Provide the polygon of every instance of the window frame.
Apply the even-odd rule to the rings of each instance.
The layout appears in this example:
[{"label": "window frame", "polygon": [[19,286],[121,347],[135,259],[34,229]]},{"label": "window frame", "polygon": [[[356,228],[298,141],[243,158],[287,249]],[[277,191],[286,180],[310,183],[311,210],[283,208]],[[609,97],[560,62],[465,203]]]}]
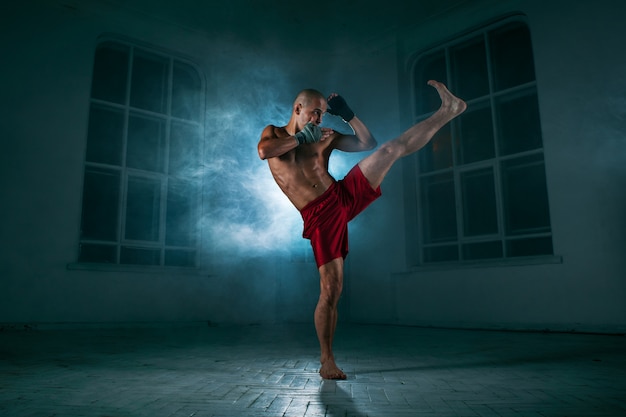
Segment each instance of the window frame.
[{"label": "window frame", "polygon": [[[458,161],[460,126],[463,115],[445,128],[450,130],[450,143],[441,143],[449,147],[451,167],[439,169],[434,158],[429,161],[429,169],[421,170],[420,152],[409,158],[407,175],[411,184],[407,186],[408,201],[405,213],[408,228],[407,239],[407,264],[413,268],[438,268],[445,267],[499,265],[561,262],[560,257],[555,256],[551,215],[549,207],[549,196],[547,192],[546,163],[543,141],[538,148],[505,154],[501,154],[496,117],[498,101],[520,95],[524,97],[534,97],[539,106],[536,72],[530,81],[499,90],[494,88],[494,77],[489,34],[515,24],[522,24],[530,32],[526,18],[520,14],[490,22],[425,49],[410,57],[408,66],[411,106],[411,119],[416,123],[432,115],[434,111],[424,111],[424,106],[419,106],[420,95],[429,87],[417,84],[421,77],[418,71],[420,64],[425,68],[429,65],[440,68],[443,62],[447,85],[455,92],[454,65],[452,55],[454,48],[470,44],[480,37],[485,53],[488,92],[466,100],[470,111],[483,106],[490,112],[494,148],[492,157],[464,163]],[[547,205],[547,230],[517,235],[508,233],[505,226],[507,213],[504,206],[503,164],[507,161],[531,155],[540,156],[543,175],[543,184],[546,188],[545,201]],[[493,177],[497,229],[495,233],[469,236],[464,232],[464,219],[468,210],[462,195],[462,176],[482,170],[491,170]],[[438,243],[428,238],[430,231],[424,226],[430,214],[424,208],[425,194],[424,181],[444,175],[451,176],[454,189],[454,203],[456,235],[452,238]],[[519,256],[512,255],[509,249],[512,241],[521,239],[550,238],[550,253]],[[464,257],[464,249],[470,245],[499,241],[502,255],[493,257]],[[425,253],[432,248],[456,247],[457,259],[428,260]],[[537,124],[542,135],[541,119]],[[530,51],[532,54],[532,39],[530,39]]]},{"label": "window frame", "polygon": [[[94,47],[92,79],[89,100],[89,118],[91,123],[93,109],[97,108],[119,113],[123,119],[120,163],[89,161],[89,127],[85,133],[85,154],[83,162],[83,186],[81,200],[81,211],[79,245],[76,263],[68,265],[68,269],[126,269],[134,271],[151,271],[167,269],[176,269],[189,272],[202,268],[200,255],[203,237],[199,229],[193,226],[201,221],[204,187],[202,169],[202,162],[205,149],[205,113],[207,86],[205,75],[192,60],[168,50],[114,35],[106,35],[98,38]],[[103,239],[83,234],[86,207],[84,202],[89,170],[112,173],[117,176],[117,205],[115,238]],[[102,47],[119,48],[124,51],[126,62],[125,87],[123,103],[105,99],[94,94],[98,51]],[[133,73],[136,64],[135,57],[153,57],[163,63],[161,106],[158,110],[132,106]],[[127,237],[129,216],[128,191],[132,181],[151,181],[154,185],[154,205],[145,209],[155,211],[152,233],[157,233],[151,238]],[[128,165],[130,128],[132,121],[156,121],[159,130],[157,142],[154,148],[156,165],[132,166]],[[180,161],[171,158],[181,158],[173,142],[177,140],[175,129],[188,130],[184,133],[191,133],[191,146],[197,153],[197,166],[192,167],[192,175],[180,171]],[[187,230],[185,243],[168,241],[168,230],[177,234],[174,239],[180,239],[180,232],[171,222],[170,212],[181,208],[190,212],[195,219],[187,220],[187,225],[177,225]],[[113,248],[114,260],[96,261],[81,259],[81,251],[90,245],[94,248]],[[130,253],[134,250],[153,250],[158,262],[143,263],[139,257],[128,263],[124,262],[124,253]],[[181,94],[186,88],[184,76],[192,77],[194,83],[191,113],[181,105]],[[196,194],[170,202],[167,195],[177,183],[194,189]],[[143,135],[143,137],[152,139],[153,135]],[[186,144],[181,148],[188,152]],[[190,73],[181,75],[182,70]]]}]

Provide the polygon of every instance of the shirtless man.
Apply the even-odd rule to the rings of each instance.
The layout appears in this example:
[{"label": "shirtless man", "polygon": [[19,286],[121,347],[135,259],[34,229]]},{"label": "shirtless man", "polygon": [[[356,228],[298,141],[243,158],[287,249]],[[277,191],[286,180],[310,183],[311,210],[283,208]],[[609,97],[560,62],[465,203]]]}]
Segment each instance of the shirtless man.
[{"label": "shirtless man", "polygon": [[[441,99],[441,106],[431,117],[413,126],[396,138],[383,144],[374,152],[362,160],[341,181],[336,181],[328,172],[329,157],[334,149],[347,152],[369,151],[375,148],[377,143],[370,131],[360,119],[356,117],[343,98],[334,93],[326,99],[319,91],[309,89],[299,92],[293,104],[291,118],[286,126],[280,127],[269,125],[263,131],[258,146],[258,154],[262,160],[267,160],[271,172],[279,187],[302,215],[304,222],[303,237],[310,239],[320,275],[320,295],[314,316],[315,326],[321,349],[319,374],[325,379],[345,379],[346,375],[335,363],[332,346],[337,320],[337,305],[342,290],[344,261],[348,252],[347,223],[379,196],[381,183],[393,164],[402,157],[417,151],[427,144],[438,130],[466,109],[465,102],[451,94],[443,83],[431,80],[427,83],[437,90]],[[320,126],[325,111],[342,117],[353,129],[354,135],[343,134]]]}]

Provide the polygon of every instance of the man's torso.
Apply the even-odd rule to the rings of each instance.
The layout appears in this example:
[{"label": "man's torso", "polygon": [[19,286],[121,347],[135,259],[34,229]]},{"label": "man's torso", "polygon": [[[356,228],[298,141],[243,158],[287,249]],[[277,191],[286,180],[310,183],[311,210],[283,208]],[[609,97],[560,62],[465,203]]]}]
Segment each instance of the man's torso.
[{"label": "man's torso", "polygon": [[[332,143],[336,136],[334,135],[322,142],[311,144],[304,144],[278,157],[268,159],[270,170],[274,178],[281,189],[299,211],[307,204],[324,193],[335,180],[328,172],[328,162],[332,149]],[[277,138],[290,136],[284,127],[274,127],[274,132]]]}]

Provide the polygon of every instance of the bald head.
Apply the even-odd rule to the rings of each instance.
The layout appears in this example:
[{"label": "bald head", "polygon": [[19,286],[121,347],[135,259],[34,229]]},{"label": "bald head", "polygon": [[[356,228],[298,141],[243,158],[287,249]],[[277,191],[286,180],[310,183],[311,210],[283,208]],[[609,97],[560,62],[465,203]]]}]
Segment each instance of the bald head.
[{"label": "bald head", "polygon": [[294,106],[300,104],[304,107],[308,107],[312,100],[320,99],[325,100],[325,96],[319,91],[314,89],[305,89],[300,91],[296,97],[294,101]]}]

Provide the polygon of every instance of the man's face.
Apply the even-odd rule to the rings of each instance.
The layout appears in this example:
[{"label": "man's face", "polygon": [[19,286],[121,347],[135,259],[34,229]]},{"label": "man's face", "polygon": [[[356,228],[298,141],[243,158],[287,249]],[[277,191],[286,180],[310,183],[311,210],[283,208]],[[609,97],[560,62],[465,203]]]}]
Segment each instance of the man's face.
[{"label": "man's face", "polygon": [[325,99],[321,98],[315,98],[310,100],[310,102],[307,106],[302,108],[301,114],[303,125],[310,122],[317,125],[321,124],[323,117],[327,109],[327,103]]}]

